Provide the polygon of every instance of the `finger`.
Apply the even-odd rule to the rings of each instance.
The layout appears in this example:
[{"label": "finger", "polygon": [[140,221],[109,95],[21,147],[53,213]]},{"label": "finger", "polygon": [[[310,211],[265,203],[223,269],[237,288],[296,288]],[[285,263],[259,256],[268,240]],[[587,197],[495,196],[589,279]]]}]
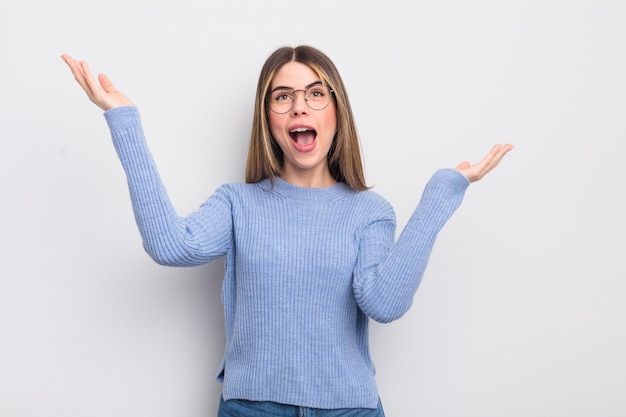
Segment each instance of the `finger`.
[{"label": "finger", "polygon": [[500,152],[502,155],[502,157],[507,153],[513,149],[514,147],[515,146],[511,143],[506,143],[508,144],[504,144]]},{"label": "finger", "polygon": [[513,145],[509,143],[502,145],[498,145],[497,149],[491,159],[487,164],[487,166],[490,170],[496,167],[507,153],[511,150],[513,149]]},{"label": "finger", "polygon": [[512,150],[512,144],[508,144],[502,145],[503,144],[498,144],[493,146],[489,153],[477,164],[482,165],[485,167],[490,167],[490,169],[494,168],[500,161],[508,151]]},{"label": "finger", "polygon": [[84,91],[88,93],[89,88],[85,80],[85,77],[82,69],[78,61],[74,60],[70,55],[65,54],[61,56],[61,57],[70,69],[75,79]]},{"label": "finger", "polygon": [[497,159],[498,155],[502,149],[502,145],[500,144],[495,144],[488,153],[480,162],[481,163],[488,164],[494,160]]},{"label": "finger", "polygon": [[485,159],[485,164],[481,168],[479,176],[482,178],[484,176],[492,170],[499,165],[500,162],[506,154],[513,148],[513,144],[507,144],[503,145],[496,145]]},{"label": "finger", "polygon": [[99,83],[95,79],[92,74],[86,61],[80,61],[81,69],[84,75],[86,85],[88,86],[90,93],[90,98],[95,98],[99,94],[102,89]]},{"label": "finger", "polygon": [[497,156],[502,146],[498,144],[493,146],[489,152],[478,162],[471,165],[466,168],[471,170],[471,174],[468,172],[472,178],[476,180],[480,179],[488,172],[495,167],[494,162],[497,166]]}]

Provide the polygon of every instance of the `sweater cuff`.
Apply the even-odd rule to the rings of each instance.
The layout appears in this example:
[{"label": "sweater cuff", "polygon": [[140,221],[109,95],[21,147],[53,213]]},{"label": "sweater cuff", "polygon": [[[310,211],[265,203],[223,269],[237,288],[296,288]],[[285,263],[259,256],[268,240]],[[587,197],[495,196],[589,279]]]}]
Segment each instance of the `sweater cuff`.
[{"label": "sweater cuff", "polygon": [[104,112],[104,116],[109,127],[111,131],[115,131],[121,128],[125,128],[131,125],[140,125],[140,117],[138,109],[136,106],[124,106],[122,107],[117,107]]},{"label": "sweater cuff", "polygon": [[464,192],[468,188],[471,183],[467,177],[455,169],[449,168],[439,169],[439,170],[435,172],[432,179],[443,184],[445,184],[452,190],[458,192]]}]

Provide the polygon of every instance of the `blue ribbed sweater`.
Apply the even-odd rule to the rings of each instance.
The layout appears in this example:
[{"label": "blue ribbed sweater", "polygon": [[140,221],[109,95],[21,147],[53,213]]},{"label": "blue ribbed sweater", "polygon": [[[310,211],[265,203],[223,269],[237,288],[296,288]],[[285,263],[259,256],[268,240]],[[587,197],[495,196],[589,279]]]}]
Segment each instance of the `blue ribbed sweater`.
[{"label": "blue ribbed sweater", "polygon": [[123,107],[104,112],[115,147],[127,176],[135,218],[147,253],[159,264],[177,266],[195,266],[225,256],[226,264],[222,295],[225,316],[226,344],[224,356],[217,377],[223,384],[223,397],[276,402],[316,408],[376,408],[378,403],[375,373],[368,346],[368,318],[387,323],[402,316],[410,307],[422,277],[438,232],[461,203],[469,181],[456,170],[444,169],[436,172],[426,186],[418,205],[396,242],[394,210],[386,200],[373,191],[353,191],[343,183],[324,189],[297,187],[277,178],[273,187],[267,180],[254,184],[233,183],[221,186],[194,212],[184,217],[178,216],[168,197],[146,143],[136,107]]}]

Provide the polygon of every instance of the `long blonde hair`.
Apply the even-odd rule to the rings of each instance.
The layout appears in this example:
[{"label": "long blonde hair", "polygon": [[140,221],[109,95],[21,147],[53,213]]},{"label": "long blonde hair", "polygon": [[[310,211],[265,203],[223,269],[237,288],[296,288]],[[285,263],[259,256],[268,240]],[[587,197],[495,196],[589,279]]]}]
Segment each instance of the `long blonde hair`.
[{"label": "long blonde hair", "polygon": [[323,83],[333,90],[333,98],[336,104],[337,120],[337,130],[327,158],[331,175],[336,181],[345,183],[354,190],[361,191],[369,188],[365,182],[359,140],[349,100],[341,77],[333,62],[322,52],[310,46],[303,45],[295,47],[282,47],[273,52],[264,63],[258,80],[250,141],[246,166],[245,181],[249,183],[255,183],[267,178],[273,183],[276,176],[278,176],[283,166],[283,152],[272,136],[269,127],[267,97],[274,75],[287,62],[298,62],[308,66],[317,73]]}]

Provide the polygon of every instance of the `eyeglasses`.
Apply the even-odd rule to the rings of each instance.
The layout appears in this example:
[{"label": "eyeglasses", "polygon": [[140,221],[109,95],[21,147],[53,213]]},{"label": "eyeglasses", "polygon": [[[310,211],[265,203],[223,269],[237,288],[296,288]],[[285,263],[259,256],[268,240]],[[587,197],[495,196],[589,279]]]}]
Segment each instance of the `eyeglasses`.
[{"label": "eyeglasses", "polygon": [[322,84],[315,84],[310,86],[305,90],[297,90],[279,89],[272,91],[268,97],[268,103],[271,110],[278,114],[283,114],[288,112],[294,107],[296,92],[304,92],[304,99],[307,104],[312,110],[319,111],[327,107],[330,103],[331,99],[331,95],[335,91]]}]

